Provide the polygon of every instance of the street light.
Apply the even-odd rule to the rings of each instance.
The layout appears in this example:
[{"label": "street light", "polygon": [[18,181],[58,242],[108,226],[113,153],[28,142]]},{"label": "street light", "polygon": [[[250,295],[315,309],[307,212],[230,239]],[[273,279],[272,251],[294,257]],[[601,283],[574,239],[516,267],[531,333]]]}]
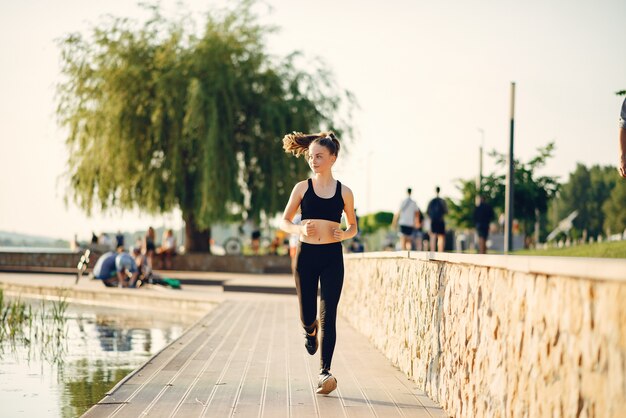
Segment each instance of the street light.
[{"label": "street light", "polygon": [[481,144],[479,148],[479,172],[478,176],[476,180],[476,192],[475,201],[477,207],[479,204],[479,198],[482,193],[482,180],[483,158],[484,136],[484,130],[481,128],[477,128],[481,135]]},{"label": "street light", "polygon": [[509,146],[508,165],[506,179],[505,209],[506,217],[505,224],[504,251],[507,253],[513,251],[513,237],[512,230],[514,214],[514,130],[515,97],[515,82],[511,82],[511,89],[510,116],[510,137]]}]

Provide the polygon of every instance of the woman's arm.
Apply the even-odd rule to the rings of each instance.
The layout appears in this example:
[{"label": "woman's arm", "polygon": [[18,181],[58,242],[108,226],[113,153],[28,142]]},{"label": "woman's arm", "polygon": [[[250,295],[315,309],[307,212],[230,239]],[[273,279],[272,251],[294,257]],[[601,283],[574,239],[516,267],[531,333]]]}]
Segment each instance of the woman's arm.
[{"label": "woman's arm", "polygon": [[296,215],[302,199],[303,193],[303,185],[306,186],[306,182],[299,182],[294,187],[292,191],[279,226],[281,230],[291,234],[302,234],[302,225],[293,224],[292,220]]},{"label": "woman's arm", "polygon": [[344,202],[344,212],[346,215],[347,230],[342,230],[338,227],[334,232],[334,237],[339,240],[344,240],[352,238],[358,233],[358,226],[356,220],[356,215],[354,209],[354,199],[352,191],[346,186],[342,184],[342,195]]}]

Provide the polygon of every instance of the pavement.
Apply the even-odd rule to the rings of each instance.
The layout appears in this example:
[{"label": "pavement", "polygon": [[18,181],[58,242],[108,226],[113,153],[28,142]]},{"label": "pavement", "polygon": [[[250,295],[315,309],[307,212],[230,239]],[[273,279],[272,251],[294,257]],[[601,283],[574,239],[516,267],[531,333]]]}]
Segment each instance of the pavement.
[{"label": "pavement", "polygon": [[295,293],[292,276],[276,274],[245,274],[166,271],[161,273],[164,277],[177,278],[183,282],[181,290],[155,285],[134,289],[105,287],[101,282],[84,276],[76,284],[76,276],[67,274],[0,272],[0,288],[6,296],[56,299],[62,295],[68,302],[179,314],[183,312],[198,319],[182,336],[124,379],[84,415],[93,417],[180,416],[240,416],[244,417],[337,416],[408,417],[441,418],[447,415],[395,367],[364,337],[351,327],[343,317],[338,318],[338,332],[342,337],[337,346],[333,371],[340,381],[338,389],[326,398],[316,395],[318,356],[309,356],[303,346],[297,311],[297,298],[288,293]]}]

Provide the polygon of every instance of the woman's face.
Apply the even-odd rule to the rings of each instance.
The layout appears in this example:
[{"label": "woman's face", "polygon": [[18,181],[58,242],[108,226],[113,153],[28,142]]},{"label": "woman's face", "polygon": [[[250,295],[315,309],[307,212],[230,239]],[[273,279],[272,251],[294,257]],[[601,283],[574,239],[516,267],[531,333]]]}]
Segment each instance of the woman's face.
[{"label": "woman's face", "polygon": [[317,143],[314,143],[309,146],[308,161],[309,165],[312,171],[317,174],[323,172],[330,170],[336,160],[336,155],[331,155],[328,148]]}]

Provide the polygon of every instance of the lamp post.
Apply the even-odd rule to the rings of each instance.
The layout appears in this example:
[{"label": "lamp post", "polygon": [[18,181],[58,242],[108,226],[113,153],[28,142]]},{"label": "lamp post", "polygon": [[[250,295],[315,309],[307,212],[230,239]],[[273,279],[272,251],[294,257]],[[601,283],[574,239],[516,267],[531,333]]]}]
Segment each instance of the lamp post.
[{"label": "lamp post", "polygon": [[508,168],[506,176],[505,210],[506,216],[505,222],[504,247],[505,252],[511,252],[513,248],[512,241],[513,237],[512,232],[514,213],[514,141],[514,121],[515,99],[515,82],[511,82],[510,122],[510,136],[508,160]]},{"label": "lamp post", "polygon": [[481,144],[479,148],[479,171],[478,176],[476,180],[476,190],[475,203],[477,207],[479,204],[479,198],[482,193],[482,180],[483,158],[484,136],[484,131],[481,127],[476,129],[481,133]]}]

